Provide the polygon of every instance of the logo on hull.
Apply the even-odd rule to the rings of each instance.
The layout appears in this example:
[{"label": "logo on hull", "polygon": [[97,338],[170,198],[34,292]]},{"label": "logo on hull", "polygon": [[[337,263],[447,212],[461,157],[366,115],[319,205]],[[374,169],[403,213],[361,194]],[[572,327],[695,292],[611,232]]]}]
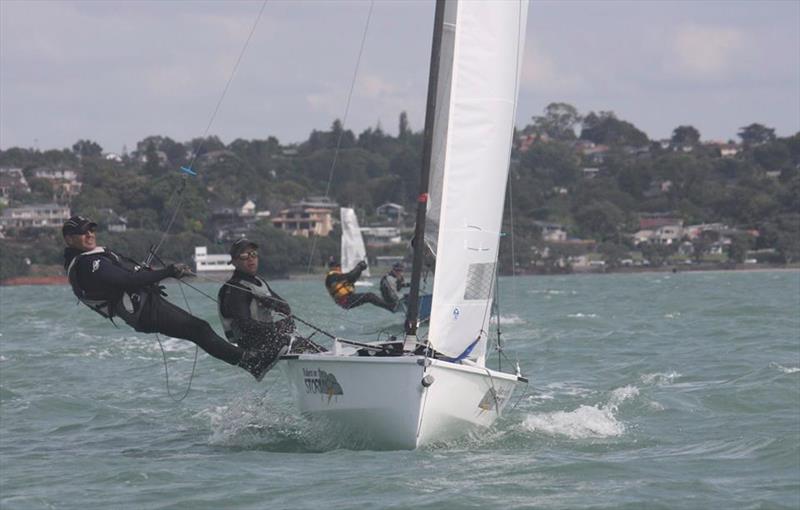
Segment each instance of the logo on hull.
[{"label": "logo on hull", "polygon": [[501,391],[497,391],[493,388],[490,387],[477,406],[482,410],[487,411],[494,409],[498,411],[498,414],[504,403],[508,399],[508,395]]},{"label": "logo on hull", "polygon": [[334,374],[325,372],[324,370],[318,369],[316,370],[303,368],[304,382],[306,389],[306,393],[311,394],[319,394],[328,397],[328,403],[333,397],[344,394],[342,387]]}]

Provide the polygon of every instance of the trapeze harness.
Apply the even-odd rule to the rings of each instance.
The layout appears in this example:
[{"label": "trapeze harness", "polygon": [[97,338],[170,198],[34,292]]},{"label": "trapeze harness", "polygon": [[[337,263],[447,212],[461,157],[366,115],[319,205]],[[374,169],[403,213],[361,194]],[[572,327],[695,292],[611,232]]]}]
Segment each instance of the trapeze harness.
[{"label": "trapeze harness", "polygon": [[[335,302],[341,306],[345,306],[348,298],[355,290],[353,283],[346,279],[338,281],[327,287],[329,293]],[[341,271],[331,271],[325,276],[337,275],[341,275]]]},{"label": "trapeze harness", "polygon": [[[243,287],[245,292],[250,293],[253,297],[250,302],[250,318],[260,322],[271,323],[273,319],[271,311],[262,305],[260,301],[276,300],[275,296],[272,292],[267,283],[260,277],[253,275],[257,283],[241,279],[225,284]],[[224,290],[224,285],[219,294],[218,305],[218,313],[223,326],[226,337],[231,341],[235,341],[233,325],[234,318],[227,318],[223,314],[225,294]]]},{"label": "trapeze harness", "polygon": [[132,260],[101,247],[78,254],[72,260],[67,269],[68,280],[73,292],[79,301],[102,316],[112,321],[115,316],[119,316],[127,323],[132,326],[138,325],[141,313],[148,296],[148,291],[147,287],[137,291],[123,291],[119,297],[109,298],[107,293],[93,292],[87,292],[80,287],[78,280],[77,262],[82,257],[92,255],[101,255],[116,265],[133,272],[141,271],[142,266]]}]

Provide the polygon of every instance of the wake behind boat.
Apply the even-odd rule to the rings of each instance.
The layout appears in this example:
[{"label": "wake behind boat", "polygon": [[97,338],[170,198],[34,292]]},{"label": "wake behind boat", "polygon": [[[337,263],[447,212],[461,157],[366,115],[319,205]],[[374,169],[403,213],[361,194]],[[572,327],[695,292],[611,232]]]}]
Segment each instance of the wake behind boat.
[{"label": "wake behind boat", "polygon": [[[331,352],[286,356],[282,364],[301,414],[321,424],[328,433],[356,447],[412,449],[425,444],[452,439],[487,428],[500,416],[518,386],[528,382],[524,377],[486,368],[489,321],[494,294],[502,213],[510,155],[528,0],[510,2],[437,0],[425,127],[424,153],[415,235],[414,256],[404,339],[365,344],[337,338]],[[426,249],[436,259],[430,319],[426,329],[419,324],[420,285]]]}]

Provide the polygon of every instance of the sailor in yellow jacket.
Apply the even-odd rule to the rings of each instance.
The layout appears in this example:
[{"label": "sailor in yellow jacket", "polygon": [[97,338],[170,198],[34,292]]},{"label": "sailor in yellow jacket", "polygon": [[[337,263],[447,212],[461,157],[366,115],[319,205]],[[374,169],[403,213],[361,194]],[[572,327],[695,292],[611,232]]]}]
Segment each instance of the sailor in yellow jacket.
[{"label": "sailor in yellow jacket", "polygon": [[355,282],[360,278],[362,271],[367,268],[366,262],[362,261],[358,263],[354,269],[347,273],[343,273],[339,262],[333,257],[331,257],[328,264],[329,268],[325,281],[325,285],[332,299],[341,307],[345,309],[351,309],[369,303],[391,312],[395,312],[395,306],[385,301],[380,297],[372,293],[355,293]]}]

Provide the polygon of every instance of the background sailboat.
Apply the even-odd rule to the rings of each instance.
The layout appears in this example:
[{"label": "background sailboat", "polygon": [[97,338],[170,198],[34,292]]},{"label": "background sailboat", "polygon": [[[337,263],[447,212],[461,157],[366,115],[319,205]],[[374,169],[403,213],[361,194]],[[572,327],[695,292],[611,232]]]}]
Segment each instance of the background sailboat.
[{"label": "background sailboat", "polygon": [[[377,448],[409,448],[458,437],[491,425],[504,409],[517,386],[528,381],[518,374],[510,374],[486,368],[489,320],[494,292],[503,203],[510,153],[528,0],[499,2],[484,0],[462,2],[437,0],[426,121],[425,153],[415,239],[425,239],[425,243],[416,243],[405,341],[356,347],[337,339],[331,352],[288,356],[283,366],[301,413],[323,424],[325,431],[355,445]],[[429,330],[418,330],[417,316],[424,248],[425,244],[437,258]]]},{"label": "background sailboat", "polygon": [[[348,208],[342,207],[340,210],[340,218],[342,231],[340,253],[341,257],[340,261],[343,272],[349,272],[362,260],[367,261],[365,245],[357,217],[353,208]],[[360,280],[356,282],[356,286],[373,286],[373,283],[365,280]],[[369,278],[371,275],[369,267],[362,272],[362,278]]]}]

